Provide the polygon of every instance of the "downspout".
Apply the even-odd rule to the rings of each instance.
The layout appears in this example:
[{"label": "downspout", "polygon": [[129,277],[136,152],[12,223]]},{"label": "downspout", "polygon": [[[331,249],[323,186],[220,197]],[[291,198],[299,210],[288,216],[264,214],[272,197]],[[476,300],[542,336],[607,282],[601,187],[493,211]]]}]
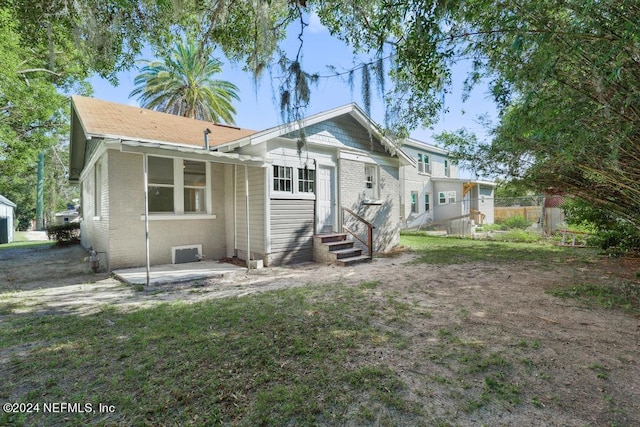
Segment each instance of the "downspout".
[{"label": "downspout", "polygon": [[249,187],[248,168],[246,164],[244,165],[245,175],[245,208],[246,222],[247,244],[247,267],[249,271],[251,268],[250,259],[251,261],[250,238],[250,234],[249,201]]},{"label": "downspout", "polygon": [[148,193],[148,160],[147,155],[145,152],[143,155],[144,187],[144,210],[145,238],[146,260],[146,286],[148,287],[150,283],[150,266],[149,223],[149,216]]}]

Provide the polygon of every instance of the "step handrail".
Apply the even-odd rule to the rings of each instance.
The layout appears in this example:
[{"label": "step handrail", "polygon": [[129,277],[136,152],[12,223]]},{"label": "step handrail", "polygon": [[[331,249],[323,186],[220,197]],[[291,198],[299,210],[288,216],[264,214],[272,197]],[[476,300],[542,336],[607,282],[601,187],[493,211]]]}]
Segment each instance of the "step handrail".
[{"label": "step handrail", "polygon": [[[368,251],[368,256],[370,260],[373,258],[373,230],[375,227],[369,222],[361,216],[349,208],[342,206],[343,224],[342,229],[350,234],[365,245]],[[351,214],[355,218],[367,226],[367,243],[365,243],[363,239],[358,236],[351,230],[344,225],[344,218],[345,212]]]}]

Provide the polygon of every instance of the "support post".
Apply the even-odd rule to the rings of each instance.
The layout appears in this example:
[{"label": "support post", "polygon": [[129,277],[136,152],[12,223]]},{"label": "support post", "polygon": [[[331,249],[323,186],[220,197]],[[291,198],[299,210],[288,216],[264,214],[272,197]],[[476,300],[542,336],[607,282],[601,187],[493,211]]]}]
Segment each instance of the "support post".
[{"label": "support post", "polygon": [[148,194],[148,162],[147,153],[143,154],[144,192],[144,216],[145,238],[146,260],[146,286],[148,287],[150,283],[150,261],[149,228],[149,217]]},{"label": "support post", "polygon": [[44,185],[43,181],[44,169],[44,152],[40,152],[38,156],[37,179],[37,189],[36,212],[36,230],[40,231],[44,230],[44,217],[43,213]]}]

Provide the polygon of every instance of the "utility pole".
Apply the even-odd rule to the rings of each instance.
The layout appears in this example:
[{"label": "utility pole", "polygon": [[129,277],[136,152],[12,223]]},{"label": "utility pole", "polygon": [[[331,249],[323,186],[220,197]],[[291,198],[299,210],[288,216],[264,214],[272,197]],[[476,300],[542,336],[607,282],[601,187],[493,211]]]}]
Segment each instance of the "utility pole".
[{"label": "utility pole", "polygon": [[41,232],[44,228],[43,213],[43,204],[44,192],[43,188],[44,162],[44,153],[43,151],[38,154],[37,182],[37,190],[36,213],[36,230]]}]

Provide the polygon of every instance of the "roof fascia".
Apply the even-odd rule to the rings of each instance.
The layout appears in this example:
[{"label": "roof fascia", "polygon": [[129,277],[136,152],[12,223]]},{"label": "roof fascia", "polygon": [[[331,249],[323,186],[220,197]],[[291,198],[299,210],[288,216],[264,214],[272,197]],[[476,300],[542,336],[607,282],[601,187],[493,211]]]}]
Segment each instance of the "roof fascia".
[{"label": "roof fascia", "polygon": [[406,138],[402,143],[402,145],[406,145],[415,148],[421,149],[435,153],[449,155],[450,153],[449,151],[435,146],[412,138]]},{"label": "roof fascia", "polygon": [[186,158],[197,160],[203,160],[229,164],[239,164],[258,167],[266,167],[271,163],[261,157],[245,155],[234,153],[225,153],[213,151],[209,151],[195,147],[187,147],[164,143],[159,142],[155,143],[149,143],[145,141],[129,140],[121,140],[119,149],[123,152],[162,155],[166,156]]}]

